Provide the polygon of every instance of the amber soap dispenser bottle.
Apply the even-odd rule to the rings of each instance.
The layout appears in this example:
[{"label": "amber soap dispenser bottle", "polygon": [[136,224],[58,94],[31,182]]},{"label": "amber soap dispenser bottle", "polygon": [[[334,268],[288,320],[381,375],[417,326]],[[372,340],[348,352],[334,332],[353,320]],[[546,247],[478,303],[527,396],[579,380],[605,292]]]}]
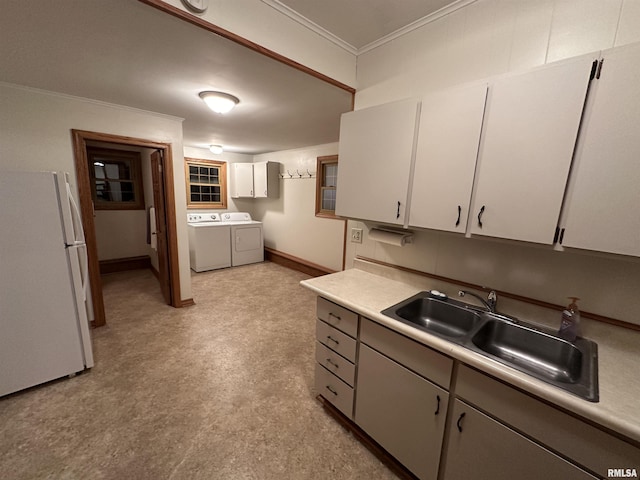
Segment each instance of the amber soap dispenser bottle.
[{"label": "amber soap dispenser bottle", "polygon": [[559,336],[565,340],[572,342],[574,342],[580,334],[580,313],[576,302],[580,299],[576,297],[567,297],[572,300],[572,301],[566,309],[562,313],[562,318],[559,332]]}]

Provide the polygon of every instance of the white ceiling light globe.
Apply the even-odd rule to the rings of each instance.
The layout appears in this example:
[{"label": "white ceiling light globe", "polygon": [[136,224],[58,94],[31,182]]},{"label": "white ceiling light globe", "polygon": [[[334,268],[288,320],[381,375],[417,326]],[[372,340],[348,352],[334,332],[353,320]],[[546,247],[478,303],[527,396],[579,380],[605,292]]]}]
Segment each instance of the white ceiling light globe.
[{"label": "white ceiling light globe", "polygon": [[221,92],[209,91],[204,91],[199,94],[200,98],[208,105],[210,109],[217,113],[222,114],[228,113],[230,111],[239,103],[239,99],[232,95]]}]

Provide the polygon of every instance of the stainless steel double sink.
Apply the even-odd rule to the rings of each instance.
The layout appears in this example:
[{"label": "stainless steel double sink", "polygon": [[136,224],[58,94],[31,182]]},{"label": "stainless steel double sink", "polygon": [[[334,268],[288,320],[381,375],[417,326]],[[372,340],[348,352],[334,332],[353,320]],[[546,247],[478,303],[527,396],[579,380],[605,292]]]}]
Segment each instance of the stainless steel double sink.
[{"label": "stainless steel double sink", "polygon": [[429,292],[422,292],[380,312],[389,317],[462,346],[580,397],[591,402],[598,402],[597,343],[580,337],[572,343],[540,330],[517,319],[499,314],[481,310],[462,302],[433,295]]}]

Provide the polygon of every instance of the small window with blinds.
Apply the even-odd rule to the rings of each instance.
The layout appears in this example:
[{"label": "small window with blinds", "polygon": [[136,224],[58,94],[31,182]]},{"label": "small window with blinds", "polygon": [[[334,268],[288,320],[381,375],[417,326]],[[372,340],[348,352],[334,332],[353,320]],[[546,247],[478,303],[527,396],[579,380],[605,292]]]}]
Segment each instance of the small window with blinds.
[{"label": "small window with blinds", "polygon": [[337,176],[338,172],[338,155],[317,157],[316,180],[316,208],[315,210],[316,216],[332,218],[339,218],[335,216]]}]

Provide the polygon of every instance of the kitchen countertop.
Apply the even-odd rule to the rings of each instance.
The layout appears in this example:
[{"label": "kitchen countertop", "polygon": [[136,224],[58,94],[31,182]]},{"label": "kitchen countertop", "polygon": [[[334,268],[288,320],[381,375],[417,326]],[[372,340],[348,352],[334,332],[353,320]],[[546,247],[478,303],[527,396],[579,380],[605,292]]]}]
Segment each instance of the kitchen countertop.
[{"label": "kitchen countertop", "polygon": [[592,321],[589,327],[587,338],[598,343],[599,395],[601,400],[596,403],[587,401],[468,349],[383,315],[381,311],[421,291],[430,289],[421,284],[405,279],[400,280],[354,268],[348,270],[302,281],[301,285],[329,300],[340,304],[372,320],[449,356],[606,428],[610,429],[636,442],[640,442],[640,384],[638,372],[640,365],[640,332]]}]

